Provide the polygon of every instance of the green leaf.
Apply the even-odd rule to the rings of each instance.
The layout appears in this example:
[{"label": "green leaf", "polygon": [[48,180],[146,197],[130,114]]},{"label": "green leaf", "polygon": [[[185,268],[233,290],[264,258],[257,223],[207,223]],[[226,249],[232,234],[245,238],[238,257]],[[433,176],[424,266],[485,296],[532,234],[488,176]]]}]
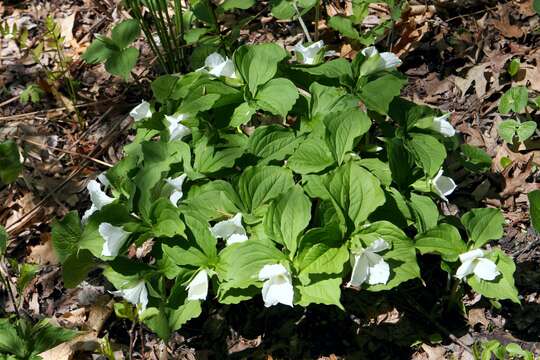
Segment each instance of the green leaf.
[{"label": "green leaf", "polygon": [[360,227],[370,214],[385,201],[385,196],[378,179],[368,171],[353,162],[349,162],[322,176],[310,175],[305,176],[306,185],[305,188],[308,194],[313,197],[331,201],[337,211],[341,213],[347,219],[347,225],[351,231]]},{"label": "green leaf", "polygon": [[271,243],[250,240],[244,242],[231,245],[222,250],[220,254],[220,258],[219,271],[223,279],[243,283],[247,287],[252,282],[258,281],[258,276],[259,272],[264,265],[277,263],[287,260],[286,256]]},{"label": "green leaf", "polygon": [[326,130],[327,128],[326,138],[328,145],[331,150],[338,165],[342,164],[347,153],[353,150],[356,139],[367,132],[371,125],[371,121],[365,112],[355,110],[342,113],[333,114],[325,118]]},{"label": "green leaf", "polygon": [[516,129],[517,130],[521,124],[515,120],[506,120],[500,123],[499,124],[498,129],[498,133],[501,138],[508,143],[512,144],[513,143],[513,139],[516,133]]},{"label": "green leaf", "polygon": [[171,331],[176,331],[178,330],[191,319],[196,318],[202,313],[201,301],[191,301],[187,300],[184,304],[177,309],[173,310],[168,315],[169,322]]},{"label": "green leaf", "polygon": [[23,104],[27,104],[29,100],[33,103],[37,103],[40,99],[45,93],[38,85],[34,84],[29,84],[21,93],[19,98],[21,103]]},{"label": "green leaf", "polygon": [[78,286],[83,280],[87,279],[88,274],[96,265],[96,261],[92,255],[90,251],[82,249],[71,255],[66,259],[62,265],[62,270],[64,286],[67,288],[74,288]]},{"label": "green leaf", "polygon": [[297,185],[291,188],[286,192],[274,199],[268,208],[264,220],[265,232],[271,239],[284,246],[288,251],[291,258],[293,258],[297,248],[297,239],[302,232],[308,225],[311,218],[311,201],[304,193],[301,187]]},{"label": "green leaf", "polygon": [[111,38],[114,43],[121,49],[125,48],[138,38],[140,34],[140,28],[137,20],[133,19],[128,19],[120,23],[113,28]]},{"label": "green leaf", "polygon": [[458,231],[454,226],[447,224],[441,224],[425,232],[418,235],[415,239],[415,245],[421,254],[432,253],[441,255],[443,259],[451,262],[456,261],[459,255],[467,251],[467,248]]},{"label": "green leaf", "polygon": [[220,283],[218,291],[218,299],[221,304],[237,304],[243,301],[249,300],[261,292],[260,284],[254,283],[253,279],[241,282],[233,281],[228,281]]},{"label": "green leaf", "polygon": [[358,234],[359,237],[382,238],[391,245],[391,249],[383,255],[384,260],[390,265],[390,278],[386,284],[369,285],[365,288],[370,291],[378,291],[391,289],[406,281],[416,278],[420,278],[420,269],[417,263],[415,246],[413,242],[401,229],[389,222],[385,221],[380,221],[371,224],[360,232]]},{"label": "green leaf", "polygon": [[16,356],[15,360],[16,359],[24,359],[28,357],[29,350],[24,338],[19,335],[14,325],[10,324],[8,319],[0,319],[0,354],[3,353],[12,354]]},{"label": "green leaf", "polygon": [[115,51],[113,55],[109,57],[105,64],[105,69],[110,73],[122,77],[126,81],[128,80],[130,75],[131,71],[137,62],[139,54],[139,50],[133,47],[129,47],[120,51]]},{"label": "green leaf", "polygon": [[238,9],[242,9],[244,10],[249,8],[255,5],[256,1],[257,0],[226,0],[219,6],[225,11],[226,11],[238,8]]},{"label": "green leaf", "polygon": [[322,275],[324,276],[319,276],[320,280],[314,281],[308,285],[300,285],[296,287],[297,293],[297,299],[295,299],[295,304],[306,307],[310,304],[336,305],[340,309],[344,310],[344,308],[340,301],[341,291],[340,287],[342,282],[341,276],[331,275]]},{"label": "green leaf", "polygon": [[244,102],[235,108],[229,124],[230,127],[237,127],[241,125],[245,124],[250,121],[252,117],[255,113],[257,109],[251,106],[248,102]]},{"label": "green leaf", "polygon": [[16,143],[12,140],[8,140],[0,143],[0,183],[8,184],[14,182],[22,171],[23,167],[20,161],[20,156],[18,148]]},{"label": "green leaf", "polygon": [[152,234],[156,237],[173,237],[177,235],[181,236],[185,236],[185,225],[180,217],[180,212],[178,208],[174,206],[168,198],[161,198],[153,205],[152,214],[152,218],[156,219],[152,227]]},{"label": "green leaf", "polygon": [[361,87],[359,95],[369,110],[372,110],[382,114],[388,114],[390,104],[395,97],[399,95],[402,87],[406,84],[406,80],[391,74],[387,74],[381,77],[380,77],[373,81],[371,81]]},{"label": "green leaf", "polygon": [[516,267],[512,259],[499,249],[495,249],[485,257],[495,262],[497,266],[497,270],[501,273],[497,278],[492,281],[483,280],[474,275],[468,277],[467,282],[476,292],[491,299],[503,300],[508,299],[518,304],[520,303],[517,290],[514,281],[514,274]]},{"label": "green leaf", "polygon": [[357,160],[357,164],[365,168],[377,177],[381,183],[386,186],[390,185],[392,181],[391,171],[388,163],[386,163],[376,158],[366,158]]},{"label": "green leaf", "polygon": [[391,169],[392,178],[399,187],[405,189],[413,182],[412,173],[413,172],[414,160],[401,139],[393,138],[388,142],[387,147],[388,156],[390,171]]},{"label": "green leaf", "polygon": [[528,101],[528,91],[526,87],[522,86],[513,87],[504,93],[499,102],[498,111],[503,114],[506,114],[512,111],[516,113],[520,113],[524,111],[527,105]]},{"label": "green leaf", "polygon": [[332,113],[337,112],[344,112],[348,110],[357,109],[358,107],[358,99],[351,95],[347,94],[346,90],[342,88],[331,87],[322,85],[316,82],[314,82],[309,89],[311,94],[310,109],[309,111],[310,115],[310,120],[315,123]]},{"label": "green leaf", "polygon": [[538,15],[540,15],[540,0],[533,0],[533,8]]},{"label": "green leaf", "polygon": [[105,62],[108,59],[116,52],[109,47],[107,43],[104,41],[102,37],[97,37],[86,50],[81,57],[83,60],[89,64],[96,64]]},{"label": "green leaf", "polygon": [[298,271],[300,280],[305,284],[310,283],[310,274],[341,274],[345,263],[349,260],[349,252],[347,247],[343,240],[343,236],[336,225],[332,224],[323,228],[313,228],[306,232],[300,240],[298,254],[294,261],[295,267]]},{"label": "green leaf", "polygon": [[414,156],[416,162],[424,171],[428,177],[433,177],[440,169],[446,157],[446,150],[443,144],[442,144],[434,137],[430,135],[417,133],[411,133],[411,138],[407,143],[408,148]]},{"label": "green leaf", "polygon": [[199,213],[205,218],[212,220],[221,218],[226,215],[232,216],[241,210],[242,202],[236,193],[236,192],[230,183],[221,180],[217,180],[200,186],[195,186],[190,189],[188,197],[184,202],[184,205],[192,211],[195,211]]},{"label": "green leaf", "polygon": [[198,172],[204,174],[211,174],[223,169],[233,167],[236,160],[243,155],[244,151],[243,147],[233,147],[225,148],[222,150],[218,150],[213,146],[208,144],[208,138],[203,136],[196,144],[194,150],[195,159],[194,164],[194,169]]},{"label": "green leaf", "polygon": [[439,211],[436,205],[430,197],[411,193],[411,196],[409,204],[414,215],[417,228],[420,233],[422,233],[435,227],[438,223]]},{"label": "green leaf", "polygon": [[217,240],[212,234],[208,222],[198,216],[193,216],[190,214],[184,213],[184,219],[186,224],[188,228],[188,238],[197,244],[197,245],[207,257],[209,262],[211,263],[217,260]]},{"label": "green leaf", "polygon": [[70,211],[61,221],[54,220],[51,231],[52,235],[53,247],[60,263],[64,263],[68,257],[77,251],[79,242],[82,234],[82,230],[80,220],[77,211]]},{"label": "green leaf", "polygon": [[516,132],[519,140],[521,142],[523,142],[531,137],[535,132],[537,128],[537,123],[534,121],[525,121],[527,122],[522,122]]},{"label": "green leaf", "polygon": [[503,234],[504,217],[499,209],[491,208],[479,208],[477,209],[473,209],[469,211],[462,216],[461,220],[467,230],[470,241],[474,241],[474,248],[479,248],[488,242],[492,240],[500,239]]},{"label": "green leaf", "polygon": [[5,229],[1,224],[0,227],[0,258],[4,255],[7,247],[8,235]]},{"label": "green leaf", "polygon": [[284,160],[287,156],[292,154],[302,141],[303,137],[296,137],[296,136],[293,130],[277,125],[271,125],[258,127],[249,139],[248,146],[248,151],[256,156],[260,159],[258,164],[265,165],[272,161],[279,160],[279,161]]},{"label": "green leaf", "polygon": [[26,287],[39,271],[40,269],[39,265],[24,263],[19,266],[19,276],[17,280],[16,286],[18,294],[22,294]]},{"label": "green leaf", "polygon": [[537,232],[540,232],[540,190],[533,190],[527,194],[529,202],[530,221],[532,225]]},{"label": "green leaf", "polygon": [[152,82],[151,87],[153,94],[157,101],[161,103],[165,103],[169,98],[171,98],[173,93],[177,87],[178,83],[181,79],[175,75],[164,75],[159,77]]},{"label": "green leaf", "polygon": [[250,213],[263,204],[267,203],[274,198],[285,192],[294,185],[294,181],[291,171],[277,166],[260,166],[246,168],[239,178],[237,187],[239,195],[247,212]]},{"label": "green leaf", "polygon": [[331,166],[334,162],[333,156],[329,148],[323,140],[315,137],[309,137],[304,141],[303,141],[291,157],[288,159],[287,166],[297,173],[302,174],[317,173]]},{"label": "green leaf", "polygon": [[486,172],[491,168],[492,160],[490,155],[480,148],[466,144],[462,144],[460,147],[462,154],[464,158],[464,167],[469,170],[475,172]]},{"label": "green leaf", "polygon": [[33,356],[55,347],[60,344],[68,341],[74,338],[78,333],[75,331],[55,326],[50,323],[46,319],[38,322],[32,329],[32,340],[28,339],[31,343],[33,348],[32,352]]},{"label": "green leaf", "polygon": [[[278,19],[290,19],[296,16],[296,11],[293,6],[293,2],[289,0],[271,0],[272,8],[271,14]],[[301,15],[311,9],[315,5],[317,0],[294,0],[297,5]]]},{"label": "green leaf", "polygon": [[277,64],[288,56],[287,52],[279,45],[272,43],[264,43],[266,44],[249,45],[245,45],[237,49],[233,56],[236,68],[243,79],[248,85],[249,90],[252,96],[256,96],[258,86],[266,83],[273,78],[277,71]]},{"label": "green leaf", "polygon": [[513,58],[508,66],[507,70],[510,76],[514,76],[518,73],[521,64],[519,59],[517,58],[514,59]]},{"label": "green leaf", "polygon": [[269,81],[261,87],[259,89],[255,97],[257,105],[262,109],[276,115],[286,117],[289,111],[291,110],[299,96],[298,90],[297,90],[295,85],[290,80],[283,78],[277,78]]},{"label": "green leaf", "polygon": [[355,27],[351,19],[347,17],[338,15],[330,17],[328,21],[328,25],[332,28],[336,30],[344,36],[350,38],[354,40],[360,40],[360,35],[358,31]]}]

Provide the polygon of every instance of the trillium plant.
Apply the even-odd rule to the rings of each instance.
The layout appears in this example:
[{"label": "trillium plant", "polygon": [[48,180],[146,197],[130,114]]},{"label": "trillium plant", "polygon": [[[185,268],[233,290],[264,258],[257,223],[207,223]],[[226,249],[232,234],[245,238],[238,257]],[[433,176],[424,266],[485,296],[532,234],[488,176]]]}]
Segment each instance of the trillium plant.
[{"label": "trillium plant", "polygon": [[431,269],[447,273],[448,288],[459,294],[471,290],[493,301],[508,299],[520,303],[513,279],[515,264],[494,242],[502,237],[504,220],[500,211],[493,208],[473,209],[459,216],[447,216],[438,209],[460,190],[445,162],[449,153],[459,155],[458,137],[451,123],[451,116],[399,97],[407,79],[397,70],[401,62],[394,54],[371,47],[360,52],[352,62],[344,59],[324,60],[324,44],[297,45],[291,54],[277,44],[244,45],[229,58],[216,52],[207,57],[204,68],[182,75],[164,75],[152,82],[153,96],[133,109],[135,139],[125,147],[123,159],[96,180],[88,183],[90,202],[82,220],[73,211],[53,227],[54,246],[64,267],[64,285],[75,287],[97,266],[111,284],[112,295],[137,307],[137,318],[164,339],[213,303],[234,304],[248,300],[267,306],[306,307],[313,303],[343,308],[342,295],[347,292],[357,297],[371,291],[384,297],[386,291],[412,284],[429,287]]}]

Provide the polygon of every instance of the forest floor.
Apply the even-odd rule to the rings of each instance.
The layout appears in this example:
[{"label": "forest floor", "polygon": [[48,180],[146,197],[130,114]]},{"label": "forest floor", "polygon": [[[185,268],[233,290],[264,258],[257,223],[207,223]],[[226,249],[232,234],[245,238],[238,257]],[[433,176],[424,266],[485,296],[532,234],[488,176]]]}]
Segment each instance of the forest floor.
[{"label": "forest floor", "polygon": [[[491,171],[473,176],[456,168],[452,175],[459,186],[444,209],[449,215],[482,205],[502,208],[507,224],[501,246],[517,263],[516,281],[522,300],[521,306],[504,301],[499,310],[483,298],[472,296],[465,299],[470,309],[466,318],[440,318],[428,289],[407,299],[390,294],[384,302],[363,300],[357,306],[363,308],[364,318],[323,306],[294,311],[284,320],[283,309],[272,309],[263,315],[253,303],[222,307],[191,322],[165,346],[147,331],[138,356],[145,359],[272,358],[272,353],[284,358],[357,359],[473,359],[468,351],[475,342],[496,339],[503,343],[515,342],[540,355],[540,238],[529,223],[527,193],[539,188],[540,138],[538,134],[514,152],[497,137],[497,126],[504,118],[497,109],[499,97],[512,86],[523,85],[540,95],[540,18],[533,9],[533,1],[454,1],[416,2],[391,31],[376,46],[396,52],[404,62],[400,68],[410,79],[403,95],[412,100],[452,112],[451,121],[458,131],[462,142],[483,148],[493,159]],[[46,15],[51,15],[60,24],[65,41],[64,54],[72,58],[68,73],[78,82],[78,102],[74,105],[67,96],[61,80],[51,87],[43,80],[55,57],[45,54],[37,64],[29,51],[19,48],[14,40],[0,36],[0,140],[15,139],[25,153],[24,172],[15,183],[0,189],[0,221],[10,233],[8,256],[18,262],[39,264],[39,271],[20,295],[21,308],[31,319],[50,318],[62,326],[89,330],[88,335],[62,349],[64,358],[57,351],[49,359],[91,359],[91,352],[82,351],[96,346],[98,338],[108,335],[112,343],[124,346],[129,343],[130,324],[113,316],[112,299],[98,273],[92,273],[90,279],[76,289],[64,289],[62,282],[62,271],[52,249],[50,223],[73,209],[84,211],[89,205],[86,182],[122,158],[122,148],[132,135],[128,111],[149,95],[149,84],[155,74],[149,64],[152,56],[141,40],[142,56],[134,71],[139,80],[126,83],[108,74],[101,65],[89,66],[79,59],[95,35],[109,31],[112,25],[126,16],[115,0],[35,0],[30,1],[0,1],[1,20],[29,29],[30,48],[41,42]],[[302,38],[302,30],[296,21],[277,21],[268,15],[241,32],[241,42],[277,42],[289,47]],[[328,30],[322,19],[318,24],[322,40],[344,57],[353,58],[358,49]],[[19,95],[30,84],[38,84],[45,92],[38,102],[22,104]],[[521,65],[519,73],[512,78],[507,72],[508,62],[519,58]],[[385,6],[371,6],[371,21],[387,15]],[[343,1],[327,1],[327,12],[342,11]],[[343,303],[359,302],[352,296],[344,296]],[[74,110],[75,105],[85,125],[81,127]],[[504,167],[500,163],[503,158],[511,159],[511,164]],[[13,305],[4,298],[6,309],[12,310]],[[225,20],[234,23],[235,17]]]}]

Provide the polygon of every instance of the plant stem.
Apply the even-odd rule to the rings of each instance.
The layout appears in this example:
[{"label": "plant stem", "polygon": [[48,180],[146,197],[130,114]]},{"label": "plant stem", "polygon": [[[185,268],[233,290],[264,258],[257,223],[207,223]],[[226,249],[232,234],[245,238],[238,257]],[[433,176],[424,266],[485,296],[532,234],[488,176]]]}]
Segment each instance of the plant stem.
[{"label": "plant stem", "polygon": [[303,20],[296,4],[297,3],[293,1],[293,6],[298,18],[299,22],[308,41],[308,42],[312,42],[312,40],[306,25]]},{"label": "plant stem", "polygon": [[318,41],[319,39],[319,27],[318,27],[320,19],[320,11],[321,1],[317,1],[315,8],[315,32],[314,37],[315,41]]},{"label": "plant stem", "polygon": [[[21,319],[20,315],[15,297],[13,292],[11,288],[11,285],[9,279],[3,276],[2,271],[0,268],[0,280],[3,284],[6,289],[11,300],[16,314],[17,318]],[[0,259],[0,265],[3,265],[3,259]],[[7,276],[10,274],[6,274]]]}]

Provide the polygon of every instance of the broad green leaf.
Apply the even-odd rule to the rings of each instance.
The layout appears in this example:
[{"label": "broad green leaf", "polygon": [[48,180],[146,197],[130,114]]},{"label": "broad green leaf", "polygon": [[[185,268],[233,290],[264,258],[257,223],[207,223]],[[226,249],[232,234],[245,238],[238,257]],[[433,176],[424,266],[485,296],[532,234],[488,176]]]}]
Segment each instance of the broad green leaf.
[{"label": "broad green leaf", "polygon": [[226,168],[231,168],[239,157],[243,155],[244,151],[243,147],[230,147],[219,150],[215,147],[207,143],[208,137],[204,137],[196,143],[194,150],[195,159],[194,162],[194,169],[198,172],[204,174],[211,174]]},{"label": "broad green leaf", "polygon": [[139,54],[139,50],[133,47],[130,47],[119,51],[115,51],[108,59],[105,64],[105,69],[110,73],[122,77],[126,81],[128,80],[130,75],[131,71],[137,62]]},{"label": "broad green leaf", "polygon": [[255,5],[256,1],[257,0],[226,0],[219,6],[225,11],[226,11],[238,8],[239,9],[247,9]]},{"label": "broad green leaf", "polygon": [[83,281],[87,278],[88,274],[96,265],[96,261],[91,252],[87,250],[83,249],[71,255],[63,262],[62,267],[63,280],[65,288],[75,288]]},{"label": "broad green leaf", "polygon": [[234,56],[235,67],[239,72],[241,76],[248,85],[249,90],[252,96],[256,95],[258,87],[266,83],[276,75],[278,63],[287,57],[287,52],[279,45],[272,43],[264,43],[266,44],[249,45],[245,45],[236,50]]},{"label": "broad green leaf", "polygon": [[161,103],[165,103],[167,99],[171,98],[172,95],[175,90],[180,79],[177,75],[164,75],[157,78],[152,82],[151,87],[153,94],[157,101]]},{"label": "broad green leaf", "polygon": [[198,216],[193,216],[190,214],[185,213],[184,218],[187,228],[188,238],[194,241],[197,245],[203,252],[208,258],[210,263],[217,261],[217,248],[216,250],[217,241],[210,231],[208,221],[204,220]]},{"label": "broad green leaf", "polygon": [[486,256],[489,259],[495,262],[497,266],[497,270],[501,273],[497,278],[492,281],[488,281],[480,279],[475,275],[469,276],[467,279],[467,283],[477,292],[482,295],[492,299],[497,299],[501,300],[508,299],[518,304],[520,303],[517,290],[514,281],[514,274],[516,267],[513,260],[499,249],[495,249]]},{"label": "broad green leaf", "polygon": [[112,29],[111,39],[120,49],[124,49],[139,37],[140,33],[140,28],[137,20],[133,19],[130,19],[123,21],[117,25]]},{"label": "broad green leaf", "polygon": [[168,198],[164,197],[157,200],[153,205],[151,218],[154,220],[153,222],[151,231],[153,236],[158,237],[173,237],[177,235],[185,237],[185,225],[180,217],[180,212],[178,208],[172,204]]},{"label": "broad green leaf", "polygon": [[245,280],[240,282],[236,281],[228,281],[220,283],[218,291],[218,299],[221,304],[237,304],[243,301],[249,300],[260,293],[261,289],[260,290],[261,285],[260,283],[256,283],[252,280]]},{"label": "broad green leaf", "polygon": [[241,125],[245,124],[250,121],[252,117],[255,113],[257,109],[251,106],[248,102],[244,102],[235,108],[230,120],[229,127],[238,127]]},{"label": "broad green leaf", "polygon": [[430,197],[416,194],[417,193],[411,193],[409,205],[414,215],[417,229],[421,233],[425,232],[435,227],[438,223],[439,211],[436,205]]},{"label": "broad green leaf", "polygon": [[290,80],[283,78],[277,78],[269,81],[267,83],[260,87],[255,97],[258,107],[273,114],[283,116],[281,117],[286,117],[289,111],[291,110],[299,96],[298,90],[297,90],[295,85]]},{"label": "broad green leaf", "polygon": [[383,185],[388,186],[392,183],[392,176],[389,164],[382,161],[376,158],[366,158],[364,159],[357,160],[358,165],[362,166],[376,176]]},{"label": "broad green leaf", "polygon": [[[278,19],[290,19],[296,16],[296,11],[293,6],[293,1],[287,0],[271,0],[272,8],[271,14]],[[317,0],[295,0],[295,2],[301,15],[302,14],[311,9],[316,4]]]},{"label": "broad green leaf", "polygon": [[406,281],[420,277],[420,269],[417,262],[416,255],[416,250],[413,242],[401,229],[389,222],[385,221],[380,221],[370,225],[357,234],[359,237],[368,236],[372,238],[381,238],[391,245],[391,249],[384,253],[383,257],[390,267],[390,278],[386,284],[369,285],[365,288],[370,291],[378,291],[391,289]]},{"label": "broad green leaf", "polygon": [[486,172],[491,168],[492,160],[490,155],[480,148],[466,144],[462,144],[460,147],[463,157],[463,166],[467,169],[474,172]]},{"label": "broad green leaf", "polygon": [[328,25],[332,28],[336,30],[344,36],[350,38],[354,40],[360,40],[360,35],[358,31],[354,26],[354,24],[350,18],[338,15],[330,17],[328,21]]},{"label": "broad green leaf", "polygon": [[361,87],[359,95],[369,110],[372,110],[382,114],[388,114],[389,106],[393,99],[400,94],[401,88],[406,84],[406,80],[391,74],[387,74],[374,80],[369,82]]},{"label": "broad green leaf", "polygon": [[334,162],[333,156],[325,141],[315,137],[308,137],[307,139],[300,143],[300,145],[289,159],[288,158],[287,166],[297,173],[302,174],[317,173],[331,166]]},{"label": "broad green leaf", "polygon": [[257,242],[249,239],[248,241],[231,245],[222,250],[220,254],[220,260],[219,269],[220,277],[226,280],[231,280],[235,282],[241,282],[247,286],[249,285],[249,281],[258,281],[258,276],[259,272],[264,265],[280,263],[287,260],[285,254],[279,250],[270,243]]},{"label": "broad green leaf", "polygon": [[294,131],[278,125],[271,125],[258,127],[249,139],[248,146],[248,151],[260,158],[258,164],[265,165],[274,160],[284,160],[287,156],[292,154],[295,150],[302,142],[303,138],[301,137],[296,137]]},{"label": "broad green leaf", "polygon": [[297,248],[297,241],[299,236],[308,225],[311,218],[311,201],[304,193],[300,186],[294,186],[284,193],[275,198],[267,209],[264,220],[265,232],[271,239],[282,245],[287,249],[291,258],[293,258]]},{"label": "broad green leaf", "polygon": [[358,229],[371,213],[385,201],[385,196],[378,179],[368,171],[353,162],[349,162],[322,176],[310,175],[304,176],[307,183],[305,188],[308,194],[312,197],[331,201],[337,210],[347,218],[347,225],[350,231]]},{"label": "broad green leaf", "polygon": [[459,255],[467,251],[467,248],[458,231],[454,226],[447,224],[441,224],[425,232],[418,235],[415,239],[415,245],[421,254],[432,253],[441,255],[443,259],[451,262],[456,261]]},{"label": "broad green leaf", "polygon": [[17,280],[16,287],[18,293],[21,295],[26,287],[35,276],[39,272],[40,268],[39,266],[35,264],[24,263],[19,266],[19,276]]},{"label": "broad green leaf", "polygon": [[300,281],[304,284],[310,283],[310,274],[341,274],[344,265],[349,259],[349,252],[347,247],[337,226],[333,225],[322,228],[309,229],[300,240],[298,254],[294,261],[295,267],[298,271]]},{"label": "broad green leaf", "polygon": [[537,232],[540,232],[540,190],[533,190],[527,194],[529,202],[529,209],[530,220],[532,225]]},{"label": "broad green leaf", "polygon": [[326,138],[328,145],[331,150],[338,165],[342,164],[347,153],[353,150],[354,144],[356,139],[367,132],[371,125],[371,121],[365,112],[354,110],[341,113],[333,114],[325,118],[326,130],[327,128]]},{"label": "broad green leaf", "polygon": [[202,310],[200,301],[193,301],[187,300],[184,304],[177,309],[172,310],[168,315],[169,322],[171,331],[176,331],[178,330],[191,319],[196,318],[201,314]]},{"label": "broad green leaf", "polygon": [[513,139],[516,134],[516,132],[520,125],[516,120],[513,120],[509,119],[511,120],[506,120],[500,123],[497,129],[499,135],[502,139],[508,143],[512,144],[513,143]]},{"label": "broad green leaf", "polygon": [[520,66],[521,64],[519,59],[517,58],[513,58],[515,59],[512,59],[507,68],[507,70],[510,76],[515,76],[518,72],[520,70]]},{"label": "broad green leaf", "polygon": [[105,41],[100,37],[98,37],[92,41],[92,42],[81,57],[83,60],[89,64],[96,64],[104,62],[112,56],[116,52],[110,48]]},{"label": "broad green leaf", "polygon": [[433,122],[433,117],[437,115],[437,110],[425,105],[420,105],[400,97],[395,97],[390,104],[388,115],[401,126],[409,130],[414,127],[423,128],[429,128]]},{"label": "broad green leaf", "polygon": [[16,143],[12,140],[8,140],[0,143],[0,183],[8,184],[14,182],[22,171],[23,167],[20,161],[20,154]]},{"label": "broad green leaf", "polygon": [[516,132],[519,140],[521,142],[523,142],[531,137],[535,132],[537,128],[537,123],[534,121],[527,121],[521,123]]},{"label": "broad green leaf", "polygon": [[446,157],[446,150],[443,144],[442,144],[434,137],[430,135],[418,133],[412,133],[411,138],[407,143],[407,147],[414,156],[416,162],[424,171],[427,176],[431,178],[431,177],[435,176],[441,167]]},{"label": "broad green leaf", "polygon": [[17,331],[14,325],[10,324],[9,319],[0,319],[0,353],[4,353],[16,355],[16,357],[11,359],[24,359],[28,357],[30,351],[28,348],[28,344],[25,343],[25,339],[20,336]]},{"label": "broad green leaf", "polygon": [[326,86],[320,84],[315,81],[309,88],[311,94],[310,109],[310,120],[316,122],[323,119],[326,116],[331,113],[338,112],[343,112],[350,109],[358,109],[358,99],[350,95],[342,88]]},{"label": "broad green leaf", "polygon": [[259,166],[257,167],[250,167],[244,170],[240,176],[237,185],[238,193],[242,201],[247,212],[250,213],[263,204],[267,203],[274,198],[285,192],[294,185],[294,181],[291,171],[277,166]]},{"label": "broad green leaf", "polygon": [[53,247],[60,263],[64,263],[68,257],[77,251],[79,242],[82,234],[82,230],[80,221],[77,211],[71,211],[61,220],[54,220],[51,231],[52,235]]},{"label": "broad green leaf", "polygon": [[414,181],[412,175],[414,163],[414,160],[409,152],[404,145],[403,141],[401,139],[393,138],[388,142],[387,147],[388,156],[390,171],[391,169],[392,178],[399,188],[405,189]]},{"label": "broad green leaf", "polygon": [[206,111],[212,109],[215,103],[219,100],[220,96],[219,94],[208,94],[206,95],[198,96],[194,98],[187,98],[183,101],[181,106],[177,109],[177,113],[190,114],[196,115],[200,112]]},{"label": "broad green leaf", "polygon": [[308,285],[300,285],[295,288],[297,296],[296,295],[295,304],[306,307],[310,304],[315,304],[334,305],[343,310],[344,310],[343,306],[340,301],[341,291],[340,287],[342,282],[341,276],[335,275],[320,275],[319,278]]},{"label": "broad green leaf", "polygon": [[53,325],[47,320],[45,319],[40,321],[32,327],[31,334],[32,332],[32,339],[28,339],[32,347],[32,355],[36,355],[54,347],[62,343],[64,343],[74,338],[78,334],[75,330],[66,329]]},{"label": "broad green leaf", "polygon": [[231,217],[242,209],[242,202],[231,184],[225,181],[218,180],[199,186],[191,187],[188,197],[183,204],[192,211],[198,212],[205,218],[212,220],[221,218],[225,215]]},{"label": "broad green leaf", "polygon": [[467,230],[470,239],[474,244],[473,248],[479,248],[488,242],[492,240],[500,239],[503,234],[504,217],[499,209],[491,208],[479,208],[477,209],[473,209],[469,211],[462,216],[461,220]]},{"label": "broad green leaf", "polygon": [[186,242],[179,242],[176,246],[171,246],[166,244],[162,244],[162,248],[164,256],[175,264],[181,266],[194,266],[199,267],[204,266],[208,264],[208,258],[201,250],[194,246],[195,244],[192,242],[184,241]]},{"label": "broad green leaf", "polygon": [[520,113],[524,111],[527,105],[528,101],[528,91],[526,87],[522,86],[516,86],[518,87],[513,87],[504,93],[499,102],[498,111],[503,114],[507,114],[511,111],[516,113]]}]

